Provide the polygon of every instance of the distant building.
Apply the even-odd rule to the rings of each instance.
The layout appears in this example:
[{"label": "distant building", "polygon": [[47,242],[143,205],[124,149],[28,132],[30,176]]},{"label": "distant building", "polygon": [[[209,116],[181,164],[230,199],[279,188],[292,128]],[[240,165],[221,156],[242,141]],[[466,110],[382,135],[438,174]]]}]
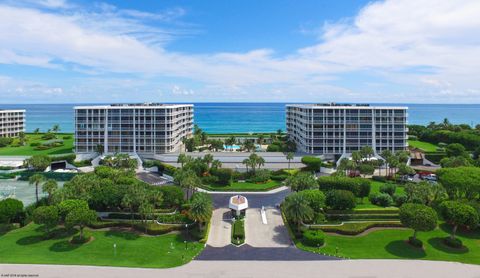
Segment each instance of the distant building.
[{"label": "distant building", "polygon": [[179,150],[182,144],[182,139],[191,135],[193,127],[193,105],[187,104],[169,104],[146,103],[142,104],[117,104],[102,106],[81,106],[75,107],[75,148],[77,153],[92,153],[97,151],[100,146],[104,153],[126,153],[149,154],[167,153]]},{"label": "distant building", "polygon": [[25,110],[0,110],[0,137],[18,137],[21,132],[25,132]]},{"label": "distant building", "polygon": [[393,151],[405,150],[408,145],[407,140],[407,107],[371,106],[364,104],[349,105],[331,103],[333,104],[291,104],[286,106],[286,125],[289,138],[295,142],[299,151],[311,154],[340,155],[347,155],[366,146],[371,146],[377,154],[386,149]]}]

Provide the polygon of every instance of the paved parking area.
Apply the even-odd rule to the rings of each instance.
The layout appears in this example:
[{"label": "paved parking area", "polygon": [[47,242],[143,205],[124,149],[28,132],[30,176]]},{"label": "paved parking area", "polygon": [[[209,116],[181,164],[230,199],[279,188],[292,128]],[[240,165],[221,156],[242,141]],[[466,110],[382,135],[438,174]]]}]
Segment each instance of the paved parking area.
[{"label": "paved parking area", "polygon": [[221,208],[213,210],[211,221],[211,225],[207,245],[214,247],[223,247],[231,244],[231,224],[229,220],[230,216],[230,210],[226,208]]},{"label": "paved parking area", "polygon": [[247,209],[246,214],[245,230],[246,234],[246,243],[253,247],[266,247],[270,248],[277,247],[287,247],[291,245],[291,241],[289,237],[288,232],[285,226],[279,209],[273,208],[265,208],[266,224],[262,222],[261,208],[255,208]]}]

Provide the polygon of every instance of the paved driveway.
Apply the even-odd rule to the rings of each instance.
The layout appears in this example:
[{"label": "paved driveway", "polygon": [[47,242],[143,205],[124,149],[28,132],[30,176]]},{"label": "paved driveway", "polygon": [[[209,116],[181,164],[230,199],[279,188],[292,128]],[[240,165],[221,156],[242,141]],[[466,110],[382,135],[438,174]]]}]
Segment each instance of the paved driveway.
[{"label": "paved driveway", "polygon": [[287,247],[291,245],[291,242],[286,228],[284,225],[279,209],[273,208],[265,208],[265,216],[266,224],[262,219],[261,208],[255,208],[247,209],[246,214],[245,230],[246,234],[246,243],[253,247]]},{"label": "paved driveway", "polygon": [[[262,206],[269,207],[273,207],[283,202],[283,201],[288,194],[290,194],[290,189],[285,189],[285,190],[271,194],[261,193],[242,193],[241,195],[246,197],[248,200],[249,208],[261,208]],[[228,206],[229,198],[236,193],[216,193],[211,195],[214,203],[214,208],[227,208]]]},{"label": "paved driveway", "polygon": [[226,208],[222,208],[218,209],[214,209],[211,220],[211,225],[208,239],[207,244],[213,247],[223,247],[229,245],[231,242],[231,224],[229,220],[230,210]]}]

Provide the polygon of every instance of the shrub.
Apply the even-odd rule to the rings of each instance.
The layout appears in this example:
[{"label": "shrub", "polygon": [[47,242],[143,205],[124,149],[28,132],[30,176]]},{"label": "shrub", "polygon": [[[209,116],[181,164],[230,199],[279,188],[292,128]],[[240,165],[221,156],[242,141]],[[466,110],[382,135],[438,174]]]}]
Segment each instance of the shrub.
[{"label": "shrub", "polygon": [[243,243],[245,239],[245,235],[244,222],[243,220],[238,220],[234,222],[232,229],[232,243],[237,244],[241,244]]},{"label": "shrub", "polygon": [[267,150],[267,152],[281,152],[282,150],[282,146],[275,143],[271,143],[273,144],[268,145]]},{"label": "shrub", "polygon": [[462,248],[463,246],[463,244],[461,240],[457,238],[452,239],[451,237],[447,237],[443,239],[444,244],[450,247],[455,248]]},{"label": "shrub", "polygon": [[322,210],[325,206],[325,202],[326,198],[324,193],[321,191],[317,189],[311,189],[307,190],[304,190],[297,193],[302,196],[307,201],[309,205],[314,211],[315,212],[321,212]]},{"label": "shrub", "polygon": [[325,235],[323,231],[321,230],[305,230],[303,233],[303,237],[302,241],[304,245],[315,247],[319,246],[323,246],[325,241]]},{"label": "shrub", "polygon": [[46,133],[42,135],[41,138],[43,140],[49,140],[57,138],[55,137],[57,136],[53,133]]},{"label": "shrub", "polygon": [[326,217],[324,213],[315,213],[313,223],[318,224],[320,224],[326,222]]},{"label": "shrub", "polygon": [[327,177],[321,177],[317,179],[320,189],[325,192],[334,189],[343,190],[347,190],[352,192],[355,196],[360,197],[366,197],[370,191],[371,187],[371,183],[368,179],[358,178],[336,177],[331,177],[325,176]]},{"label": "shrub", "polygon": [[313,229],[319,229],[325,232],[330,232],[345,235],[357,235],[371,228],[380,227],[403,227],[401,223],[391,222],[362,222],[360,223],[346,223],[342,226],[334,225],[330,226],[324,225],[320,227],[316,227]]},{"label": "shrub", "polygon": [[327,192],[326,197],[326,202],[327,206],[335,210],[346,210],[353,209],[355,206],[355,197],[351,191],[343,190],[331,190]]},{"label": "shrub", "polygon": [[76,159],[76,155],[74,154],[69,154],[67,155],[55,156],[51,157],[51,161],[66,161],[71,164],[74,163],[75,159]]},{"label": "shrub", "polygon": [[5,147],[9,145],[13,142],[13,138],[5,137],[0,137],[0,147]]},{"label": "shrub", "polygon": [[211,174],[217,178],[217,184],[226,186],[231,184],[233,175],[233,170],[226,168],[215,168],[211,170]]},{"label": "shrub", "polygon": [[267,182],[270,178],[270,171],[265,169],[260,169],[262,170],[257,170],[253,176],[251,178],[250,176],[250,181],[254,183],[263,183]]},{"label": "shrub", "polygon": [[388,179],[384,176],[372,176],[372,180],[380,182],[386,182],[387,180]]},{"label": "shrub", "polygon": [[396,190],[396,185],[392,183],[385,183],[380,186],[379,190],[381,193],[385,193],[391,196],[393,196]]},{"label": "shrub", "polygon": [[184,193],[181,188],[177,186],[168,185],[166,186],[161,186],[159,190],[162,192],[163,200],[163,206],[166,207],[178,207],[182,205],[184,201]]},{"label": "shrub", "polygon": [[20,201],[15,199],[9,198],[8,198],[1,201],[0,202],[0,223],[10,223],[16,220],[18,221],[23,211],[23,203]]},{"label": "shrub", "polygon": [[372,193],[371,195],[370,193],[369,199],[372,204],[380,206],[385,207],[391,206],[393,204],[393,200],[391,196],[389,194],[383,193]]},{"label": "shrub", "polygon": [[38,142],[32,142],[34,143],[30,143],[31,148],[32,147],[35,147],[40,146],[40,143]]},{"label": "shrub", "polygon": [[393,199],[395,206],[399,207],[403,205],[403,204],[407,202],[407,198],[408,199],[406,195],[395,194],[394,196],[393,194]]},{"label": "shrub", "polygon": [[66,135],[68,136],[63,136],[62,139],[67,140],[72,139],[72,136],[70,135]]},{"label": "shrub", "polygon": [[301,162],[306,165],[306,169],[310,171],[315,171],[315,172],[319,171],[321,166],[322,166],[322,160],[319,158],[312,156],[304,156],[303,158],[302,156]]}]

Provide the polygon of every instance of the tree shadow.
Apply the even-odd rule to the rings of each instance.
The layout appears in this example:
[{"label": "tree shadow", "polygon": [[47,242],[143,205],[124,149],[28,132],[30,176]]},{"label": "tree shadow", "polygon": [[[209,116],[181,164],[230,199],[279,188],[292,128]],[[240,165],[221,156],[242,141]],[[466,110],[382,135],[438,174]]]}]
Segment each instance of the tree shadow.
[{"label": "tree shadow", "polygon": [[406,258],[410,258],[415,259],[424,258],[426,255],[425,251],[421,248],[419,248],[412,246],[405,241],[403,240],[397,240],[389,243],[385,246],[385,250],[391,254],[399,257]]},{"label": "tree shadow", "polygon": [[29,236],[21,238],[16,241],[16,244],[21,245],[29,245],[41,242],[42,241],[45,239],[43,235],[35,235],[33,236]]},{"label": "tree shadow", "polygon": [[80,247],[83,244],[73,244],[68,241],[70,240],[64,240],[55,243],[49,247],[49,250],[55,252],[67,252],[72,251]]},{"label": "tree shadow", "polygon": [[50,238],[55,239],[61,239],[73,236],[75,234],[79,231],[75,229],[68,229],[63,227],[59,227],[51,232],[51,234]]},{"label": "tree shadow", "polygon": [[468,247],[464,246],[461,248],[454,248],[447,246],[444,242],[444,238],[439,237],[435,237],[428,240],[429,244],[433,246],[436,249],[443,252],[451,254],[461,254],[468,253],[469,251]]},{"label": "tree shadow", "polygon": [[139,234],[134,232],[125,230],[118,229],[114,229],[106,232],[105,235],[109,237],[116,237],[121,238],[127,240],[134,240],[139,238],[140,237]]},{"label": "tree shadow", "polygon": [[[459,227],[457,230],[456,235],[458,235],[458,236],[470,239],[475,239],[480,240],[480,231],[478,228],[474,230],[468,230],[462,227]],[[451,234],[452,230],[452,226],[446,223],[443,223],[439,225],[440,229],[446,233]]]}]

